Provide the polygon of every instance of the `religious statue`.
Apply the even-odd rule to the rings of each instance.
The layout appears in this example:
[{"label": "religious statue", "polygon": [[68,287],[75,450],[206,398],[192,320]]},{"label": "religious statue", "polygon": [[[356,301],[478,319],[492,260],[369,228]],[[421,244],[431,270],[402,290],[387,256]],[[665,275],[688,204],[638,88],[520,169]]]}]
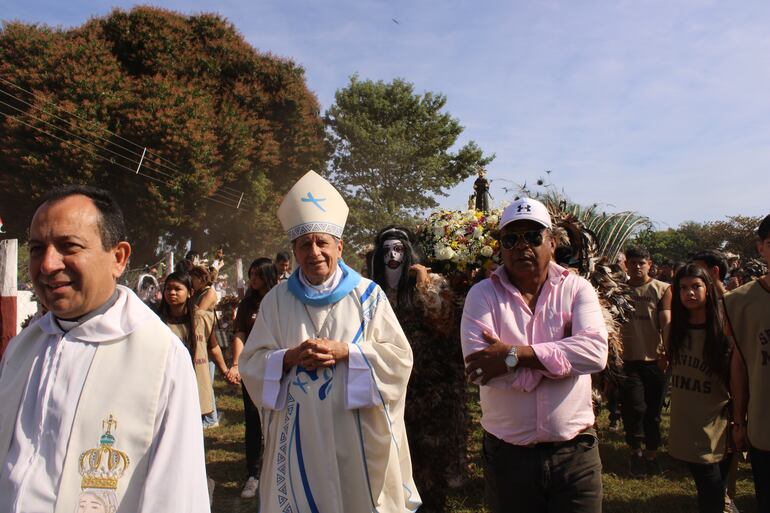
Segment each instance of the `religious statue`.
[{"label": "religious statue", "polygon": [[489,182],[486,178],[486,171],[480,167],[478,171],[478,177],[473,184],[475,200],[475,210],[483,212],[489,212],[489,200],[490,196],[489,191]]}]

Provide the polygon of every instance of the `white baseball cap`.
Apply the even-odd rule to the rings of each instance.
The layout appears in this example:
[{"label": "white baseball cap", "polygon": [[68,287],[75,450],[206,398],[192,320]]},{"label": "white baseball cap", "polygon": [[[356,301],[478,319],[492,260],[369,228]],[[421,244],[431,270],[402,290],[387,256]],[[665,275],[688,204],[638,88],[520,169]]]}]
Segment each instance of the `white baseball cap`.
[{"label": "white baseball cap", "polygon": [[512,222],[523,220],[530,220],[538,223],[549,229],[552,228],[551,218],[545,205],[535,199],[524,197],[515,201],[504,209],[500,220],[499,229]]}]

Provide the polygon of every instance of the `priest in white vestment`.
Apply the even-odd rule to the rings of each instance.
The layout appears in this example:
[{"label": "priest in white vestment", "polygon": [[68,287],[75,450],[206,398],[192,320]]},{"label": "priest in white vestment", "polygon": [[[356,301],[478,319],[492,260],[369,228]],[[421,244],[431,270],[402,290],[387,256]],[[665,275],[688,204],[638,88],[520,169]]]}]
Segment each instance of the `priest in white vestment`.
[{"label": "priest in white vestment", "polygon": [[74,186],[52,192],[37,210],[30,226],[30,273],[38,297],[50,311],[11,340],[0,364],[0,513],[75,513],[83,511],[102,511],[106,513],[209,513],[209,506],[197,386],[189,353],[182,343],[130,289],[115,285],[131,254],[119,208],[104,191],[88,187]]},{"label": "priest in white vestment", "polygon": [[406,390],[412,366],[412,351],[384,293],[375,283],[362,277],[342,262],[342,235],[348,209],[339,193],[323,178],[311,171],[294,185],[279,208],[278,217],[289,235],[298,267],[289,279],[277,285],[265,297],[241,358],[241,376],[255,404],[260,408],[265,444],[259,488],[260,513],[400,513],[417,510],[422,502],[413,483],[408,443],[403,420]]}]

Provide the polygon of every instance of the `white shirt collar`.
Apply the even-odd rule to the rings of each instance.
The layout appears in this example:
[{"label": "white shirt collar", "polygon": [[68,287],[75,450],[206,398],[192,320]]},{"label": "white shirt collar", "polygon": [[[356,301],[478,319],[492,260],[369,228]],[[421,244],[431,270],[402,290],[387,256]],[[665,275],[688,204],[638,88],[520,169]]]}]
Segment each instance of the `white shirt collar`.
[{"label": "white shirt collar", "polygon": [[[105,312],[91,317],[66,332],[71,339],[87,342],[103,342],[120,339],[142,326],[155,315],[134,293],[131,289],[117,284],[118,299]],[[48,334],[60,334],[64,332],[54,318],[53,313],[49,312],[38,321],[42,330]]]},{"label": "white shirt collar", "polygon": [[301,269],[299,271],[299,278],[301,283],[305,289],[307,294],[312,297],[328,293],[336,288],[339,284],[342,278],[343,274],[341,269],[338,265],[333,275],[319,285],[314,285],[308,281]]}]

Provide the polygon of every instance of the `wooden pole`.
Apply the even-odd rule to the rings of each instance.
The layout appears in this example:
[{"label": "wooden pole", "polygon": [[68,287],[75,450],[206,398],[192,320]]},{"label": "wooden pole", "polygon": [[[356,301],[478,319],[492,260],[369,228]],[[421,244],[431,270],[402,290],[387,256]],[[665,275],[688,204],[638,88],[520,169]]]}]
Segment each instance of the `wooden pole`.
[{"label": "wooden pole", "polygon": [[7,239],[0,241],[0,357],[1,357],[10,340],[16,335],[17,323],[17,289],[18,243],[17,239]]}]

